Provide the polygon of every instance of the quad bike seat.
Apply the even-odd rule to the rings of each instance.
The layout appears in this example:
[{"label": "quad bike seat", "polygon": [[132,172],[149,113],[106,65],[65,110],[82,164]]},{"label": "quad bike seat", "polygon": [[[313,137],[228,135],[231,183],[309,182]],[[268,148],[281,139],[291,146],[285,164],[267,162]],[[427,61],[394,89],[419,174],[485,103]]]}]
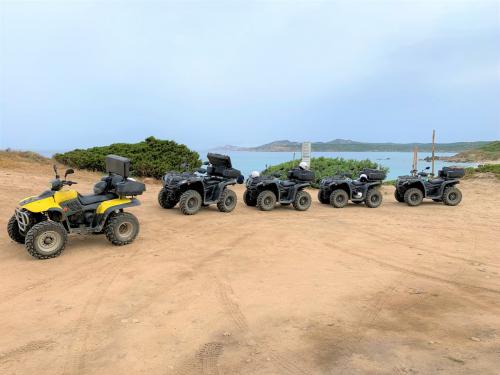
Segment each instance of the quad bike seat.
[{"label": "quad bike seat", "polygon": [[78,195],[78,198],[80,202],[84,206],[102,202],[108,200],[115,199],[116,195],[114,194],[109,193],[105,194],[98,194],[82,195]]},{"label": "quad bike seat", "polygon": [[365,184],[364,182],[357,180],[353,180],[352,183],[353,185],[360,186]]},{"label": "quad bike seat", "polygon": [[444,179],[442,178],[433,178],[435,179],[431,179],[427,180],[430,181],[428,182],[434,185],[438,185],[444,182]]},{"label": "quad bike seat", "polygon": [[286,180],[284,181],[280,181],[280,183],[283,187],[287,187],[294,186],[296,183],[293,181]]}]

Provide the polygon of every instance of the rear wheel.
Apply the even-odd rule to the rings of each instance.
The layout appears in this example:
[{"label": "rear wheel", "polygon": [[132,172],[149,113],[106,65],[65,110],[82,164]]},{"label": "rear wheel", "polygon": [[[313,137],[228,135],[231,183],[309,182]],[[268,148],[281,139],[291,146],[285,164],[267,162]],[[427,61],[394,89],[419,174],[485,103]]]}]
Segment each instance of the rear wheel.
[{"label": "rear wheel", "polygon": [[234,210],[237,204],[237,197],[235,192],[229,189],[225,189],[222,193],[217,204],[217,206],[220,212],[228,213]]},{"label": "rear wheel", "polygon": [[266,190],[262,192],[258,195],[257,202],[257,206],[260,210],[264,211],[268,211],[273,210],[276,204],[276,198],[275,194],[271,191],[270,190]]},{"label": "rear wheel", "polygon": [[179,204],[181,212],[186,215],[193,215],[197,213],[200,209],[202,205],[202,197],[197,191],[193,190],[188,190],[182,194],[180,200]]},{"label": "rear wheel", "polygon": [[158,202],[162,208],[166,209],[170,209],[174,207],[175,207],[178,202],[172,194],[166,190],[167,189],[162,188],[159,193],[158,196]]},{"label": "rear wheel", "polygon": [[462,195],[461,191],[457,188],[453,186],[454,187],[450,187],[446,188],[445,189],[442,199],[445,205],[454,206],[458,205],[461,201],[462,199]]},{"label": "rear wheel", "polygon": [[105,228],[104,232],[107,238],[113,245],[117,246],[121,246],[129,244],[133,242],[137,236],[139,232],[139,223],[136,217],[130,213],[122,212],[115,214],[109,218]]},{"label": "rear wheel", "polygon": [[377,189],[375,188],[371,188],[373,189],[368,190],[367,195],[366,193],[365,203],[367,207],[372,208],[376,208],[380,206],[382,202],[383,198],[383,196],[381,192]]},{"label": "rear wheel", "polygon": [[25,239],[25,245],[29,253],[34,257],[38,259],[48,259],[57,257],[61,254],[65,247],[67,239],[67,233],[62,224],[51,221],[43,221],[33,226],[28,232]]},{"label": "rear wheel", "polygon": [[25,243],[25,236],[20,232],[17,220],[15,215],[10,218],[10,219],[7,226],[7,229],[9,237],[14,241],[18,243],[23,244]]},{"label": "rear wheel", "polygon": [[410,206],[417,206],[421,204],[423,199],[423,194],[421,190],[417,188],[410,188],[405,192],[404,197],[405,202]]},{"label": "rear wheel", "polygon": [[332,192],[330,196],[330,203],[333,207],[338,208],[342,208],[346,206],[348,202],[349,197],[346,191],[341,189],[337,189]]},{"label": "rear wheel", "polygon": [[295,199],[293,203],[294,208],[299,211],[305,211],[309,209],[311,205],[312,201],[311,195],[307,192],[303,190],[302,190],[298,192],[297,193]]},{"label": "rear wheel", "polygon": [[402,203],[404,203],[405,202],[404,195],[402,195],[398,192],[397,188],[394,193],[394,196],[397,202]]},{"label": "rear wheel", "polygon": [[247,190],[245,190],[243,197],[244,202],[247,206],[251,207],[255,207],[257,204],[257,200],[254,198],[252,198],[252,194]]}]

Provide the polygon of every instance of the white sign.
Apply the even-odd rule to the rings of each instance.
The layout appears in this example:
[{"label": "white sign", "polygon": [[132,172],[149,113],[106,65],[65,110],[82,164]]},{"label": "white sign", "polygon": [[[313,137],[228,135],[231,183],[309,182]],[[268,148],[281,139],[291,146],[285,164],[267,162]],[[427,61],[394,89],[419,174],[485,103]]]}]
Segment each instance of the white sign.
[{"label": "white sign", "polygon": [[306,142],[302,143],[302,162],[304,162],[308,163],[309,167],[311,164],[311,142]]}]

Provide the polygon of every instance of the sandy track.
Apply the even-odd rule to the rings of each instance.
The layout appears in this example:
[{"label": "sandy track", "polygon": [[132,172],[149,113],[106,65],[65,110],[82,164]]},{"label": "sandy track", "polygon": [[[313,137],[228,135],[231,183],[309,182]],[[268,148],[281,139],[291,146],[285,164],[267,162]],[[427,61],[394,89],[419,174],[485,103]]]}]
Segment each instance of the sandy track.
[{"label": "sandy track", "polygon": [[[0,374],[105,374],[109,373],[192,374],[496,374],[500,365],[500,270],[499,239],[500,215],[498,183],[490,180],[463,182],[464,204],[455,208],[429,203],[413,209],[393,201],[392,188],[384,188],[385,203],[378,210],[352,205],[338,211],[315,201],[310,211],[302,213],[285,207],[266,214],[242,205],[242,187],[235,188],[241,201],[234,213],[222,214],[212,207],[193,217],[182,216],[178,210],[162,210],[155,201],[160,185],[149,185],[140,207],[132,209],[141,221],[141,234],[134,244],[121,248],[111,246],[103,236],[71,237],[63,256],[49,261],[37,261],[8,239],[5,229],[0,232],[0,314],[3,332],[0,336]],[[50,165],[19,164],[0,168],[0,225],[4,228],[19,198],[43,191],[51,176]],[[79,171],[74,175],[79,191],[89,192],[97,175]]]}]

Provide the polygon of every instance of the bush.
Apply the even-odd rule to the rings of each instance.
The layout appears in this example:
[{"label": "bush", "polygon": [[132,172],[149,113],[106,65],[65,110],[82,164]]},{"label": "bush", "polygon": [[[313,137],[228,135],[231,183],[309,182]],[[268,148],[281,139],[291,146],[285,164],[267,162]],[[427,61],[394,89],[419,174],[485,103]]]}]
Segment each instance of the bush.
[{"label": "bush", "polygon": [[465,172],[466,172],[465,178],[473,178],[478,173],[490,173],[494,174],[496,178],[500,179],[500,164],[484,164],[486,165],[481,165],[476,168],[472,167],[465,168]]},{"label": "bush", "polygon": [[[331,176],[339,175],[343,173],[349,173],[355,178],[360,174],[363,169],[368,168],[380,169],[388,173],[389,169],[378,165],[378,164],[367,159],[365,160],[358,160],[338,158],[330,158],[320,157],[311,159],[311,168],[315,173],[316,180],[312,184],[313,187],[319,187],[319,183],[323,178]],[[286,179],[288,170],[298,165],[300,161],[291,161],[268,167],[268,168],[261,173],[268,174],[279,172],[282,179]]]},{"label": "bush", "polygon": [[182,171],[181,163],[188,163],[191,169],[195,169],[201,167],[201,161],[198,153],[191,150],[188,147],[169,140],[159,140],[153,137],[149,137],[145,141],[134,144],[119,143],[101,147],[95,147],[87,149],[78,149],[60,154],[55,154],[54,157],[59,162],[72,167],[94,171],[105,171],[105,157],[110,154],[114,154],[131,159],[131,174],[135,176],[161,178],[166,171]]}]

